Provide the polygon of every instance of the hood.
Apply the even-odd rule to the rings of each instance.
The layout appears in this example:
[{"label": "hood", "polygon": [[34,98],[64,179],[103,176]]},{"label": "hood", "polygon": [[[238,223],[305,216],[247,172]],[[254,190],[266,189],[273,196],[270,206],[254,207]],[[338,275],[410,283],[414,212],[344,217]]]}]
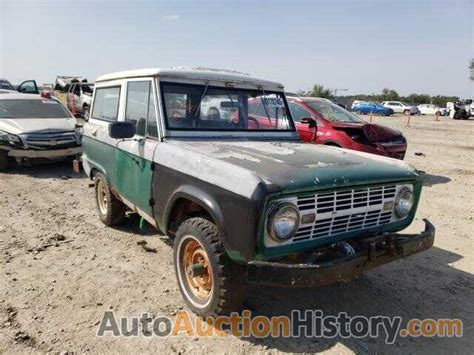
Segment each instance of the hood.
[{"label": "hood", "polygon": [[331,122],[331,126],[336,129],[343,130],[349,130],[353,132],[354,129],[358,129],[362,130],[369,143],[384,142],[402,138],[403,136],[402,132],[396,129],[381,125],[369,123],[337,123]]},{"label": "hood", "polygon": [[157,152],[158,156],[165,156],[169,165],[187,174],[215,184],[225,185],[230,189],[244,189],[246,185],[251,185],[257,180],[266,184],[270,191],[298,191],[333,188],[342,186],[365,185],[376,183],[413,180],[417,179],[418,175],[414,169],[402,161],[370,154],[332,147],[299,142],[272,142],[238,141],[220,142],[204,140],[171,140],[161,146],[167,148],[162,152]]},{"label": "hood", "polygon": [[368,123],[363,126],[362,128],[367,139],[372,143],[383,142],[392,140],[403,137],[402,132],[396,129],[381,125]]},{"label": "hood", "polygon": [[61,119],[61,118],[50,119],[40,118],[29,119],[25,118],[15,119],[0,119],[0,130],[16,135],[35,132],[40,133],[51,133],[61,131],[74,131],[76,122],[73,117]]}]

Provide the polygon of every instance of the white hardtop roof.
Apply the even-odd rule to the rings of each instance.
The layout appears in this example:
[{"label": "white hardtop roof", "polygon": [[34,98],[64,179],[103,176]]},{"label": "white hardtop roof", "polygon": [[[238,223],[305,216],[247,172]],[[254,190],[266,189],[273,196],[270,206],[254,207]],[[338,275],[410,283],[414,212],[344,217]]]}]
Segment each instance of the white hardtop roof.
[{"label": "white hardtop roof", "polygon": [[266,86],[277,87],[283,90],[283,85],[280,83],[268,80],[253,77],[247,74],[233,71],[208,68],[197,68],[176,67],[172,68],[151,68],[125,71],[112,73],[100,76],[97,78],[96,82],[107,81],[127,78],[148,77],[153,76],[180,79],[190,79],[229,82],[238,83],[253,84],[259,86]]}]

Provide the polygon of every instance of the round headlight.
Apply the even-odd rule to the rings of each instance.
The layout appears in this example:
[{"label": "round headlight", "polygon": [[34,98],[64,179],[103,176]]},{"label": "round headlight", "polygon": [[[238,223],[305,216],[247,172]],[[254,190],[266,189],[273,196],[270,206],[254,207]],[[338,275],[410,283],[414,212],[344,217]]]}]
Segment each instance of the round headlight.
[{"label": "round headlight", "polygon": [[272,238],[278,241],[282,241],[287,240],[294,236],[298,228],[299,224],[299,218],[300,218],[298,209],[294,205],[290,203],[280,203],[275,206],[270,214],[267,227],[270,235]]},{"label": "round headlight", "polygon": [[397,217],[400,218],[407,216],[411,209],[413,205],[414,199],[412,191],[407,187],[403,187],[398,193],[395,200],[395,204],[394,211]]}]

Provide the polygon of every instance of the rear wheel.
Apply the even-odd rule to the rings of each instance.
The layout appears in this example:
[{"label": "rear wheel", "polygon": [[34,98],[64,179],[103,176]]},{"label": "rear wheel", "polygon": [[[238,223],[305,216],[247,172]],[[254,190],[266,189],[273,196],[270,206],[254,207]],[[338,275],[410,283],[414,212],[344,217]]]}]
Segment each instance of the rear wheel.
[{"label": "rear wheel", "polygon": [[221,315],[240,310],[245,299],[246,289],[246,282],[242,279],[244,274],[244,267],[233,262],[227,255],[224,249],[221,236],[216,225],[205,218],[196,217],[185,220],[178,229],[174,242],[174,265],[180,291],[189,308],[198,315],[204,317]]},{"label": "rear wheel", "polygon": [[4,171],[8,168],[9,162],[8,156],[6,151],[0,150],[0,171]]},{"label": "rear wheel", "polygon": [[102,173],[97,173],[95,176],[95,190],[97,209],[99,213],[99,217],[104,224],[108,226],[113,226],[118,225],[122,223],[125,217],[126,207],[111,191],[105,177]]}]

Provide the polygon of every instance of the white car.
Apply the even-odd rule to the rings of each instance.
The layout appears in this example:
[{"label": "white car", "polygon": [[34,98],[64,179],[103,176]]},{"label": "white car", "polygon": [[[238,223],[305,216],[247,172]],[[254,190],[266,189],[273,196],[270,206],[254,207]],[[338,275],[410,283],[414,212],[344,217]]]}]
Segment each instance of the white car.
[{"label": "white car", "polygon": [[398,101],[386,101],[382,102],[382,105],[388,108],[390,108],[396,113],[403,113],[407,115],[408,115],[409,112],[412,116],[413,115],[418,113],[418,109],[415,105],[410,105],[406,103]]},{"label": "white car", "polygon": [[351,107],[352,111],[358,104],[364,103],[367,101],[358,100],[354,100],[352,103]]},{"label": "white car", "polygon": [[72,112],[80,115],[87,121],[89,118],[93,92],[94,85],[93,83],[75,82],[71,84],[67,93],[67,101],[68,109]]},{"label": "white car", "polygon": [[418,105],[418,109],[422,115],[436,115],[436,114],[438,111],[440,115],[444,116],[446,113],[446,109],[444,108],[440,108],[439,106],[432,104],[420,104],[422,105]]},{"label": "white car", "polygon": [[76,132],[76,120],[70,113],[58,100],[45,98],[39,95],[14,93],[7,92],[0,94],[0,171],[6,170],[11,161],[21,162],[32,160],[52,160],[75,156],[81,152],[81,139],[80,134]]}]

